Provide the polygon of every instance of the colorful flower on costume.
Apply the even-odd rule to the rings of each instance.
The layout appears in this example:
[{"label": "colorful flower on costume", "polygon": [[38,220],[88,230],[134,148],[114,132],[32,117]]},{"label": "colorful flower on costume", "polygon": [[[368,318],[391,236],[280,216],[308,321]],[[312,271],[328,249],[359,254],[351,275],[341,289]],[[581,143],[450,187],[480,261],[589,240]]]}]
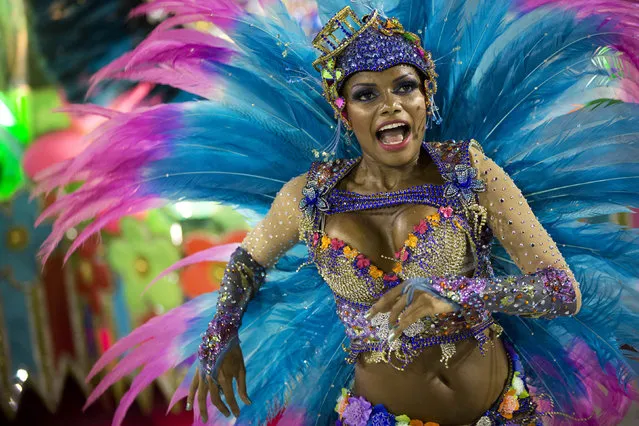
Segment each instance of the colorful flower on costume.
[{"label": "colorful flower on costume", "polygon": [[356,264],[359,269],[364,269],[370,266],[371,264],[370,260],[363,255],[364,254],[358,254],[356,258]]},{"label": "colorful flower on costume", "polygon": [[413,248],[415,248],[417,244],[418,239],[417,238],[414,234],[410,234],[404,244],[408,247]]},{"label": "colorful flower on costume", "polygon": [[352,259],[356,257],[359,254],[357,250],[353,249],[349,246],[345,246],[343,250],[343,253],[347,258]]},{"label": "colorful flower on costume", "polygon": [[442,174],[442,176],[446,182],[444,193],[444,197],[452,198],[460,196],[465,202],[467,205],[471,203],[476,193],[485,191],[485,183],[481,180],[477,178],[477,169],[466,164],[457,164],[452,171]]},{"label": "colorful flower on costume", "polygon": [[349,397],[348,392],[347,390],[343,388],[341,392],[340,397],[338,398],[335,410],[339,415],[341,421],[344,411],[348,405],[349,401]]},{"label": "colorful flower on costume", "polygon": [[321,241],[321,249],[326,249],[329,247],[331,240],[326,236],[322,236]]},{"label": "colorful flower on costume", "polygon": [[395,416],[395,426],[409,426],[410,418],[406,415]]},{"label": "colorful flower on costume", "polygon": [[421,219],[418,225],[415,225],[414,230],[417,233],[421,235],[425,234],[428,229],[428,223],[426,220],[422,219]]},{"label": "colorful flower on costume", "polygon": [[372,404],[362,397],[350,397],[348,401],[348,405],[345,409],[342,416],[344,422],[349,426],[366,426],[372,412]]},{"label": "colorful flower on costume", "polygon": [[382,404],[374,405],[372,412],[368,421],[367,426],[395,426],[396,423],[394,418],[387,410]]},{"label": "colorful flower on costume", "polygon": [[503,399],[499,407],[498,412],[505,418],[510,420],[513,416],[513,413],[519,409],[519,402],[516,393],[515,389],[511,388],[506,394]]},{"label": "colorful flower on costume", "polygon": [[453,211],[452,207],[448,206],[444,207],[440,207],[439,210],[440,215],[444,217],[445,218],[449,218],[453,215]]},{"label": "colorful flower on costume", "polygon": [[304,213],[310,217],[315,217],[318,211],[323,212],[329,210],[329,205],[325,197],[325,194],[321,194],[316,182],[308,182],[306,186],[302,190],[303,197],[300,202],[300,208]]},{"label": "colorful flower on costume", "polygon": [[375,266],[371,265],[369,268],[369,275],[374,278],[377,279],[381,278],[384,274],[383,273],[380,269]]}]

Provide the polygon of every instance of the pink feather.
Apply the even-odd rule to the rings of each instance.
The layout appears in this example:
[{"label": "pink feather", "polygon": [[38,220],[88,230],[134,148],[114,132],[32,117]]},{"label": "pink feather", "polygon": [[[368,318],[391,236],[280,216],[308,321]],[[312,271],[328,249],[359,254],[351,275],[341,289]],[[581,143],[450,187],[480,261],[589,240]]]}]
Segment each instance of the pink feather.
[{"label": "pink feather", "polygon": [[238,243],[232,243],[213,247],[200,251],[177,262],[162,272],[145,287],[143,294],[150,289],[150,287],[160,279],[173,272],[186,266],[202,262],[219,261],[228,261],[231,255],[239,245]]}]

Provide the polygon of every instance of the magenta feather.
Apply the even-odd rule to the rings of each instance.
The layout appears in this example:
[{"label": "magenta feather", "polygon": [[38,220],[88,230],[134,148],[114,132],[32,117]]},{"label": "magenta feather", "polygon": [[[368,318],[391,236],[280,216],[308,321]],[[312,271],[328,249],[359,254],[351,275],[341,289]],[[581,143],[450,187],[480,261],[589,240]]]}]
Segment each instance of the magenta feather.
[{"label": "magenta feather", "polygon": [[176,28],[188,24],[199,22],[209,23],[226,32],[231,31],[234,25],[245,11],[237,2],[229,0],[181,1],[160,0],[142,5],[132,11],[131,16],[139,16],[158,11],[171,15],[166,21],[161,24],[139,45],[132,51],[113,61],[93,76],[89,93],[94,90],[98,83],[106,79],[123,79],[144,81],[168,85],[209,99],[216,95],[216,82],[210,69],[205,68],[209,63],[229,63],[234,50],[232,43],[224,39],[192,29]]},{"label": "magenta feather", "polygon": [[130,386],[129,390],[125,393],[120,401],[113,418],[112,426],[120,426],[129,408],[142,390],[148,386],[161,375],[161,372],[167,371],[166,361],[161,357],[149,363],[145,364],[144,368],[136,375]]},{"label": "magenta feather", "polygon": [[213,247],[200,251],[183,259],[182,259],[163,271],[145,287],[143,293],[145,292],[160,279],[177,270],[187,266],[203,262],[219,261],[226,262],[228,261],[232,253],[236,250],[239,245],[238,243],[232,243]]},{"label": "magenta feather", "polygon": [[88,376],[89,380],[113,362],[120,358],[123,354],[144,342],[151,340],[156,340],[165,342],[167,346],[174,340],[181,336],[181,332],[185,330],[188,323],[194,319],[206,316],[205,314],[212,310],[215,305],[217,294],[206,294],[188,302],[168,312],[161,316],[153,318],[124,337],[119,340],[104,353],[94,365]]},{"label": "magenta feather", "polygon": [[104,376],[92,392],[87,400],[85,408],[93,403],[114,383],[142,368],[141,372],[136,377],[121,402],[114,417],[113,426],[119,426],[128,408],[140,392],[154,380],[173,368],[186,363],[191,372],[184,379],[172,398],[172,405],[188,394],[188,384],[192,378],[194,357],[191,352],[192,346],[196,347],[200,337],[198,333],[188,333],[194,321],[204,321],[211,316],[217,299],[217,293],[210,293],[199,297],[158,317],[153,318],[111,346],[96,363],[88,375],[87,380],[91,379],[114,362],[118,361],[116,366]]},{"label": "magenta feather", "polygon": [[74,115],[91,115],[98,116],[110,119],[115,118],[120,112],[116,110],[92,104],[78,104],[74,105],[70,105],[54,110],[57,112],[63,112],[68,113]]},{"label": "magenta feather", "polygon": [[233,28],[234,22],[232,18],[240,17],[246,11],[236,0],[187,0],[183,1],[161,0],[157,0],[139,6],[130,13],[130,17],[144,16],[157,11],[161,11],[165,13],[178,16],[197,15],[206,17],[205,21],[214,24],[221,29],[227,31]]},{"label": "magenta feather", "polygon": [[85,138],[88,147],[78,156],[36,176],[38,183],[34,191],[36,195],[48,193],[57,188],[63,188],[73,182],[84,181],[88,182],[73,193],[61,195],[41,214],[38,223],[54,215],[58,215],[53,231],[42,247],[41,254],[45,260],[62,238],[67,230],[95,217],[99,218],[86,228],[72,246],[71,254],[89,235],[115,219],[161,205],[162,201],[151,194],[145,194],[141,185],[145,178],[142,174],[145,164],[166,158],[169,154],[163,144],[166,132],[170,132],[173,128],[163,118],[174,105],[164,105],[153,109],[119,115],[103,124],[95,131]]},{"label": "magenta feather", "polygon": [[[93,91],[102,80],[109,79],[121,79],[143,81],[168,85],[207,98],[214,96],[217,84],[210,70],[206,69],[206,63],[211,62],[229,63],[233,51],[226,41],[210,36],[203,35],[210,40],[205,43],[199,43],[195,40],[186,41],[191,34],[194,38],[203,36],[200,31],[185,29],[165,31],[149,39],[132,52],[127,53],[109,64],[93,76],[89,93]],[[172,39],[175,34],[178,39]]]}]

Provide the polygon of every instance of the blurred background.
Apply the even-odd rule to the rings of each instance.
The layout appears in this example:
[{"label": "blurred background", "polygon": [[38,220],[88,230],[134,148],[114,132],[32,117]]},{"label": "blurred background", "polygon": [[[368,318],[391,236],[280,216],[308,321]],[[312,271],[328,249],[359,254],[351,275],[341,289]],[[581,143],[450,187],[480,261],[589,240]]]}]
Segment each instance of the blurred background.
[{"label": "blurred background", "polygon": [[[164,279],[143,295],[142,290],[159,272],[185,256],[216,245],[242,241],[250,225],[231,208],[212,203],[179,203],[167,209],[149,211],[108,225],[105,230],[63,264],[65,249],[78,233],[70,230],[64,244],[44,267],[37,260],[37,250],[51,228],[48,222],[34,229],[34,221],[52,199],[29,199],[30,178],[47,167],[76,155],[86,147],[82,137],[103,122],[94,116],[73,116],[53,110],[73,104],[88,102],[123,111],[162,102],[183,101],[193,97],[169,88],[119,82],[102,85],[88,96],[89,78],[103,66],[140,42],[164,17],[160,15],[136,19],[127,19],[127,14],[143,0],[0,0],[0,425],[110,425],[114,406],[128,386],[121,382],[83,414],[84,401],[94,383],[84,383],[91,365],[110,345],[138,325],[196,296],[218,289],[226,264],[213,262],[190,266]],[[136,401],[124,425],[190,425],[192,416],[178,407],[166,416],[167,404],[181,373],[177,372],[160,380]],[[285,2],[309,36],[319,28],[315,1],[292,0]],[[250,8],[252,0],[237,0]]]},{"label": "blurred background", "polygon": [[[92,385],[84,380],[93,362],[119,338],[146,321],[202,293],[218,289],[225,264],[212,262],[190,266],[161,280],[149,291],[141,295],[147,283],[164,269],[183,257],[213,246],[242,240],[250,225],[231,208],[212,203],[179,203],[167,209],[149,211],[108,225],[101,235],[87,243],[64,264],[64,244],[44,267],[37,262],[37,251],[50,229],[48,222],[34,229],[34,221],[53,198],[29,199],[30,178],[47,167],[76,155],[86,147],[83,136],[102,123],[98,117],[73,116],[53,110],[72,104],[89,102],[123,111],[162,102],[183,101],[193,97],[173,89],[119,82],[102,85],[87,96],[90,75],[138,43],[163,19],[162,15],[127,20],[127,14],[143,0],[0,0],[0,425],[109,425],[115,404],[127,388],[127,382],[119,383],[83,414],[82,407]],[[175,372],[158,381],[140,397],[125,419],[124,425],[191,425],[191,415],[177,407],[166,416],[167,403],[181,373]],[[319,29],[316,3],[309,0],[286,0],[286,5],[310,37]],[[628,214],[596,219],[639,227],[639,215]],[[78,235],[75,229],[66,233],[66,247]],[[253,0],[236,0],[250,7]]]}]

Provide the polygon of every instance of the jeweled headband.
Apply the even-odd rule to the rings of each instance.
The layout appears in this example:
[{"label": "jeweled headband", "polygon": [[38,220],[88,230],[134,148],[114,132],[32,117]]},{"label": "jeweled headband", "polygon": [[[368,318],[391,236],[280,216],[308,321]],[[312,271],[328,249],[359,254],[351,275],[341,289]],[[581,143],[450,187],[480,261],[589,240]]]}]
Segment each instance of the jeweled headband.
[{"label": "jeweled headband", "polygon": [[324,95],[335,111],[337,117],[343,118],[347,122],[343,112],[345,100],[338,95],[342,85],[350,75],[362,71],[382,71],[397,65],[405,64],[412,65],[423,73],[427,100],[427,111],[430,116],[437,112],[432,98],[437,89],[435,67],[430,52],[423,50],[419,36],[405,30],[396,18],[383,20],[376,11],[360,20],[348,5],[330,19],[314,39],[312,45],[323,53],[312,65],[321,73]]}]

